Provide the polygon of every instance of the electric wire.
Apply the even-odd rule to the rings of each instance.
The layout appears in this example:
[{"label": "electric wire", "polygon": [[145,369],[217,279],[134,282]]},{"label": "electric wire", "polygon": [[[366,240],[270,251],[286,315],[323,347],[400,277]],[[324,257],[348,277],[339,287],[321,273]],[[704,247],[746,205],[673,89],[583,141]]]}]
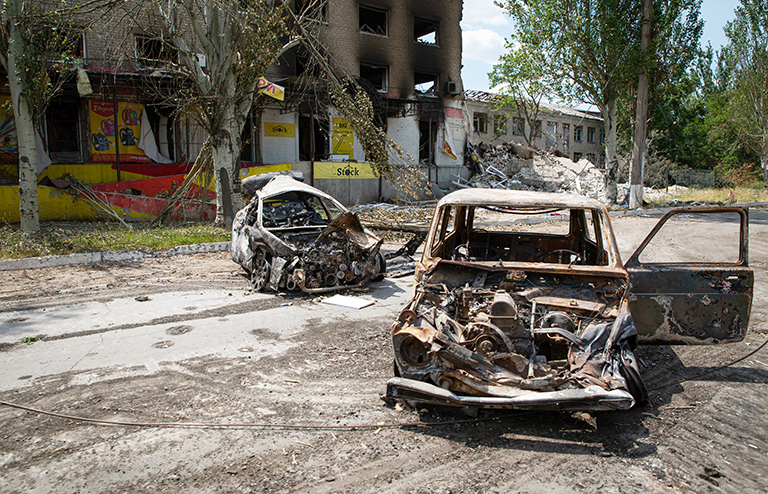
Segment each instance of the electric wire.
[{"label": "electric wire", "polygon": [[[496,416],[432,422],[413,422],[347,425],[319,425],[275,423],[220,423],[198,422],[154,422],[120,421],[90,418],[58,413],[40,409],[16,403],[0,400],[0,405],[33,413],[95,425],[118,427],[172,428],[203,429],[247,429],[280,430],[354,431],[376,429],[414,428],[469,424],[493,421],[519,417],[541,412],[539,411],[524,411]],[[727,368],[752,356],[768,345],[768,339],[756,349],[737,359],[702,373],[648,389],[649,392],[657,391],[671,386],[700,378]]]}]

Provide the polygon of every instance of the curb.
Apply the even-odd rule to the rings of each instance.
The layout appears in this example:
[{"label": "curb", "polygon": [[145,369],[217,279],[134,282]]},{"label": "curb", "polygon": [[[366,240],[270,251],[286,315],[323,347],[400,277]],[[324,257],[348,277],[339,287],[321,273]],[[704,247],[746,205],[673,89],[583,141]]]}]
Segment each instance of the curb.
[{"label": "curb", "polygon": [[0,261],[0,271],[9,271],[44,268],[69,265],[108,262],[114,262],[157,257],[229,251],[231,242],[218,242],[213,243],[178,246],[163,252],[141,251],[109,251],[90,253],[82,253],[66,255],[41,257],[7,260]]}]

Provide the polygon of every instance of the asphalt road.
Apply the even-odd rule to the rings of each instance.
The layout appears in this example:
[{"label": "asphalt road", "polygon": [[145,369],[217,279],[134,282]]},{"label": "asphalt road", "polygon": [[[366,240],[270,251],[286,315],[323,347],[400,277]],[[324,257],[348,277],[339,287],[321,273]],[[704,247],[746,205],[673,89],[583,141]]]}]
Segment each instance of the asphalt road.
[{"label": "asphalt road", "polygon": [[[470,492],[768,492],[768,349],[725,369],[718,369],[766,341],[766,288],[768,284],[768,212],[751,211],[750,262],[757,274],[750,333],[744,343],[715,347],[645,347],[637,351],[649,388],[710,371],[705,377],[652,391],[649,403],[626,412],[596,414],[541,413],[512,416],[496,413],[481,414],[488,422],[390,428],[386,425],[468,418],[453,411],[396,409],[379,400],[391,371],[390,324],[409,296],[411,278],[388,279],[355,296],[375,301],[372,306],[359,310],[325,304],[321,298],[249,293],[247,281],[224,252],[0,274],[0,399],[64,414],[119,421],[281,425],[277,427],[180,428],[140,426],[104,427],[0,406],[0,492]],[[627,259],[657,219],[641,216],[614,220],[623,259]],[[693,229],[705,240],[678,239],[684,243],[706,242],[711,250],[727,242],[718,224]],[[352,431],[324,426],[377,426]],[[296,429],[305,425],[322,426],[316,430]]]}]

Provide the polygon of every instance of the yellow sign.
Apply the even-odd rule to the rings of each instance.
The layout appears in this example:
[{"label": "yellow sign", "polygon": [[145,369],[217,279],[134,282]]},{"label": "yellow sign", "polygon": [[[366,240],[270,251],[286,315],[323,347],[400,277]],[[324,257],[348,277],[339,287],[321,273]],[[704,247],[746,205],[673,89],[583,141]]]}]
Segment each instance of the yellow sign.
[{"label": "yellow sign", "polygon": [[261,76],[257,84],[257,92],[264,94],[280,101],[284,101],[284,94],[285,90],[284,87],[280,86],[269,81]]},{"label": "yellow sign", "polygon": [[274,137],[295,137],[295,124],[284,123],[274,122],[266,122],[264,129],[264,135]]},{"label": "yellow sign", "polygon": [[345,162],[341,163],[327,162],[316,162],[314,165],[314,179],[378,179],[378,175],[373,168],[371,164],[367,163]]},{"label": "yellow sign", "polygon": [[353,148],[354,142],[354,132],[352,127],[346,119],[335,117],[333,119],[333,126],[332,149],[331,154],[342,155],[347,155],[354,159],[354,152]]}]

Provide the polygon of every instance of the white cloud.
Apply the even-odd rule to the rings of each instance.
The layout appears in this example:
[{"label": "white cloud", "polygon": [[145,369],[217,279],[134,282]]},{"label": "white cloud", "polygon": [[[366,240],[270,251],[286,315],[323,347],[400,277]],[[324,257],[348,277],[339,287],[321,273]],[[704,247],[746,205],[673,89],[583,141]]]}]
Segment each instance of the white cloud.
[{"label": "white cloud", "polygon": [[499,56],[504,53],[504,38],[499,34],[489,29],[478,29],[474,30],[466,30],[462,32],[463,40],[463,58],[467,60],[476,60],[481,61],[487,64],[493,64],[497,63]]},{"label": "white cloud", "polygon": [[464,3],[462,27],[469,30],[477,29],[483,26],[505,26],[509,25],[509,21],[503,10],[494,4],[493,0],[472,0],[471,5],[469,1]]}]

